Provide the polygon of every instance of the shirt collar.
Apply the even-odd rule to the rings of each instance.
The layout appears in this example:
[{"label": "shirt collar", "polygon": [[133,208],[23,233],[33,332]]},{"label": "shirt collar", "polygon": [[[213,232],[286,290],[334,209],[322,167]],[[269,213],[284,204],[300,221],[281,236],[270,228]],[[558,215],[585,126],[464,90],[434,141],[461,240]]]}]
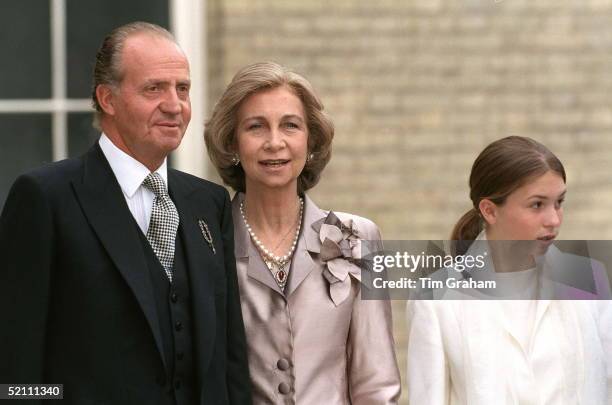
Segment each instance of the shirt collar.
[{"label": "shirt collar", "polygon": [[[108,161],[115,176],[123,192],[128,198],[132,198],[145,179],[150,173],[149,169],[140,162],[120,149],[102,132],[99,143],[103,153]],[[164,181],[167,190],[167,159],[164,159],[163,163],[155,172],[159,173]]]}]

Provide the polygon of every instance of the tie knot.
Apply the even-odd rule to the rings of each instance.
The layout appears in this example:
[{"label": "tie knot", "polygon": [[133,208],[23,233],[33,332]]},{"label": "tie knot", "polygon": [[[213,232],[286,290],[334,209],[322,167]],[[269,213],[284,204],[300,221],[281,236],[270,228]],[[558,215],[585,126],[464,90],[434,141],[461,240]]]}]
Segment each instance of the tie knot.
[{"label": "tie knot", "polygon": [[163,197],[167,195],[167,192],[164,181],[159,173],[154,172],[149,174],[145,179],[142,184],[145,187],[154,193],[158,197]]}]

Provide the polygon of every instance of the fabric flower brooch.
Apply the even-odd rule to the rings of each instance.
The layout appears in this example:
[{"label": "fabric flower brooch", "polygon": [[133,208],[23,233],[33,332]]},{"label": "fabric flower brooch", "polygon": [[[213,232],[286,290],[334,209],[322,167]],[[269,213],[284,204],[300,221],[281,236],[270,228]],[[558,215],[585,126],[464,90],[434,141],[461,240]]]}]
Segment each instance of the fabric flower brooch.
[{"label": "fabric flower brooch", "polygon": [[330,297],[336,306],[340,305],[349,295],[351,288],[350,276],[361,282],[361,240],[352,220],[342,222],[331,210],[326,218],[316,222],[311,227],[318,232],[321,243],[320,259],[326,265],[323,274],[330,284]]}]

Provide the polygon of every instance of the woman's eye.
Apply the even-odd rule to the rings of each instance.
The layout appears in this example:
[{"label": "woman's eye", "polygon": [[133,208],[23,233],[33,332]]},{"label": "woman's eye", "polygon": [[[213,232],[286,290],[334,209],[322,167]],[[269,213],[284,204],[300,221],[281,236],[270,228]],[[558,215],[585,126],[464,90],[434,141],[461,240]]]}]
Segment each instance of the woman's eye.
[{"label": "woman's eye", "polygon": [[253,130],[258,129],[262,127],[262,125],[258,123],[252,123],[254,124],[250,124],[247,126],[247,130]]},{"label": "woman's eye", "polygon": [[299,129],[299,125],[295,123],[291,122],[287,122],[285,125],[289,128],[295,129]]},{"label": "woman's eye", "polygon": [[537,202],[532,203],[531,207],[537,209],[542,207],[543,203],[541,201],[537,201]]}]

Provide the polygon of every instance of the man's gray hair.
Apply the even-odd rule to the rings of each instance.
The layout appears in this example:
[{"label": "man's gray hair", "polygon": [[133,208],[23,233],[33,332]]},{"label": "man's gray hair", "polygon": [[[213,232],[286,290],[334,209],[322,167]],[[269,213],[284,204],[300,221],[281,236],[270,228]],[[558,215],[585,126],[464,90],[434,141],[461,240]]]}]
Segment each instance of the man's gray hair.
[{"label": "man's gray hair", "polygon": [[97,52],[93,74],[92,97],[92,104],[95,109],[93,124],[95,128],[101,130],[100,125],[100,121],[103,111],[98,101],[96,94],[97,86],[103,84],[118,88],[123,74],[120,57],[126,40],[131,35],[144,32],[164,38],[176,43],[174,36],[166,29],[155,24],[137,21],[127,24],[114,29],[106,36]]}]

